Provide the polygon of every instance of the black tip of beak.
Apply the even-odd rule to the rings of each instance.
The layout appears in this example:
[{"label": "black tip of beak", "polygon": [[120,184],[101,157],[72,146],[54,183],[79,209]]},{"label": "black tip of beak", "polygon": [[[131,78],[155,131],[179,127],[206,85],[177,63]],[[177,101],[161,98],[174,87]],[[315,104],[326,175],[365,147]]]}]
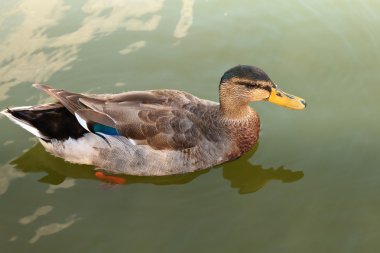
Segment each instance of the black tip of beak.
[{"label": "black tip of beak", "polygon": [[301,102],[306,108],[307,104],[305,100],[301,100]]}]

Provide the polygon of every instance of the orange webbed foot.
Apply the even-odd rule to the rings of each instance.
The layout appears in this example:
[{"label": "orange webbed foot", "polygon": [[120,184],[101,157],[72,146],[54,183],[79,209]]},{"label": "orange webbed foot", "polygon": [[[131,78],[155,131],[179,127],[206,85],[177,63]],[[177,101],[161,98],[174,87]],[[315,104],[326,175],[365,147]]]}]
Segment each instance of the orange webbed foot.
[{"label": "orange webbed foot", "polygon": [[122,177],[114,176],[110,175],[106,175],[104,172],[100,171],[96,171],[95,174],[96,177],[101,180],[108,183],[115,184],[124,184],[126,181],[126,179]]}]

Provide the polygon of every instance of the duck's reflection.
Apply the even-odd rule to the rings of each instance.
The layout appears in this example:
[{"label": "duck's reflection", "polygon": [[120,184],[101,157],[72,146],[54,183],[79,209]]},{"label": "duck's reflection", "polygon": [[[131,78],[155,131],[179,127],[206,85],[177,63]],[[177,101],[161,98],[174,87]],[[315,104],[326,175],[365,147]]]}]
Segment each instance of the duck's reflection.
[{"label": "duck's reflection", "polygon": [[[257,147],[236,161],[219,166],[223,169],[223,177],[229,181],[232,188],[237,188],[240,194],[245,194],[255,192],[262,188],[265,184],[272,180],[278,180],[287,183],[297,181],[303,177],[303,171],[292,171],[282,167],[265,169],[258,165],[251,165],[248,160],[256,151]],[[90,179],[99,180],[95,175],[93,166],[80,165],[70,164],[47,153],[41,145],[37,144],[25,153],[11,162],[16,168],[26,173],[31,172],[45,172],[48,174],[39,179],[40,182],[56,185],[61,184],[67,177],[72,178]],[[143,183],[161,185],[184,184],[193,180],[202,174],[206,173],[211,170],[209,169],[181,175],[154,177],[128,176],[122,176],[125,180],[125,184],[130,184]]]},{"label": "duck's reflection", "polygon": [[223,165],[223,174],[224,178],[230,181],[232,188],[237,188],[240,194],[252,193],[257,191],[267,184],[270,180],[276,180],[280,181],[284,183],[289,183],[294,182],[301,179],[304,175],[302,171],[294,171],[286,169],[282,166],[278,168],[269,168],[265,169],[260,165],[252,165],[248,160],[256,151],[258,146],[236,161],[228,163]]}]

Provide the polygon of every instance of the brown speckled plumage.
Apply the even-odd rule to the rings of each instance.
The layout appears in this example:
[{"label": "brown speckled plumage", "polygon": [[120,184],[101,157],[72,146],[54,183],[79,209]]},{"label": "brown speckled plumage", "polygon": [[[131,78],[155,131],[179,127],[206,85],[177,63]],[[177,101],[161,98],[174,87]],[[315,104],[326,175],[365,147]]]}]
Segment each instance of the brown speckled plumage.
[{"label": "brown speckled plumage", "polygon": [[253,145],[257,143],[259,137],[260,127],[260,121],[258,115],[255,112],[247,121],[239,122],[232,124],[227,124],[226,127],[228,130],[230,136],[234,136],[234,142],[235,146],[231,146],[230,152],[228,154],[228,160],[232,160],[238,158],[245,153],[251,149]]},{"label": "brown speckled plumage", "polygon": [[260,121],[256,112],[249,106],[250,102],[268,99],[271,91],[275,86],[266,74],[258,68],[247,66],[237,66],[224,74],[219,85],[220,103],[200,99],[186,92],[174,90],[158,90],[129,92],[112,95],[89,95],[73,93],[41,85],[34,85],[59,101],[57,103],[38,106],[6,109],[3,113],[16,123],[38,136],[46,149],[53,154],[73,163],[92,164],[108,172],[136,175],[164,175],[184,173],[202,169],[236,159],[251,149],[259,138]]}]

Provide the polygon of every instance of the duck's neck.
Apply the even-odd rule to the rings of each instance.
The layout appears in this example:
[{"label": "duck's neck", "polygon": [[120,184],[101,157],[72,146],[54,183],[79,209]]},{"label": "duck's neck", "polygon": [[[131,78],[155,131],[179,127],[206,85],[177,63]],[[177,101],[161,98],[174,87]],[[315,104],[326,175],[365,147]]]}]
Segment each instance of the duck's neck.
[{"label": "duck's neck", "polygon": [[249,106],[248,105],[242,106],[237,107],[236,105],[230,105],[235,107],[232,107],[232,108],[227,105],[223,103],[223,105],[221,102],[220,107],[220,112],[223,118],[231,120],[236,120],[238,121],[250,118],[254,112],[254,110]]},{"label": "duck's neck", "polygon": [[219,108],[221,116],[226,119],[230,120],[234,120],[238,121],[250,118],[251,117],[256,114],[254,110],[250,107],[247,101],[242,101],[237,99],[229,94],[224,94],[229,92],[223,89],[220,89],[220,95],[219,100],[220,104]]},{"label": "duck's neck", "polygon": [[246,152],[252,148],[252,146],[256,144],[259,136],[260,126],[260,120],[258,114],[247,104],[237,104],[236,101],[233,101],[226,99],[221,98],[219,108],[220,114],[225,128],[234,144],[229,153],[227,154],[228,160],[235,159],[239,157]]}]

